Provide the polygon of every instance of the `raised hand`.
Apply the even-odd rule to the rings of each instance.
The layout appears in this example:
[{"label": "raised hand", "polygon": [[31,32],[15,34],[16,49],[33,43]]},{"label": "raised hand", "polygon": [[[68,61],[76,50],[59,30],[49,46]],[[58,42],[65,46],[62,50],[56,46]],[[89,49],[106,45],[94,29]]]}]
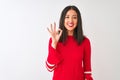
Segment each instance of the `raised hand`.
[{"label": "raised hand", "polygon": [[53,26],[51,23],[50,29],[48,28],[47,28],[49,33],[50,33],[52,40],[52,44],[51,44],[53,48],[56,48],[56,46],[59,40],[62,33],[62,30],[60,29],[59,28],[56,32],[56,24],[55,22]]}]

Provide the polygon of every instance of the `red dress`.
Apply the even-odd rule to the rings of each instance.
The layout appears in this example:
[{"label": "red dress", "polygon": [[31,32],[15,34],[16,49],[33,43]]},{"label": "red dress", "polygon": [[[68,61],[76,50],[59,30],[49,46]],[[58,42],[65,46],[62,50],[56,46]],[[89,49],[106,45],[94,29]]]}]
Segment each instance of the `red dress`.
[{"label": "red dress", "polygon": [[73,36],[68,36],[66,41],[65,44],[64,44],[60,42],[59,41],[55,50],[51,45],[52,41],[51,37],[49,41],[48,55],[46,63],[46,66],[49,71],[54,71],[53,76],[53,80],[85,80],[86,77],[86,80],[93,80],[91,76],[91,48],[89,39],[85,37],[85,38],[81,44],[79,46]]}]

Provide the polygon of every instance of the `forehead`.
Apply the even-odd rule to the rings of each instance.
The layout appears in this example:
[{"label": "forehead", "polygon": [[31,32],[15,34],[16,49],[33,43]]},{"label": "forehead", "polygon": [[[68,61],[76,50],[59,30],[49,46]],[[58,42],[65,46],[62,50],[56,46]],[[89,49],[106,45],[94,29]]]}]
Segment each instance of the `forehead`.
[{"label": "forehead", "polygon": [[75,10],[71,9],[67,11],[66,15],[76,15],[77,17],[77,14]]}]

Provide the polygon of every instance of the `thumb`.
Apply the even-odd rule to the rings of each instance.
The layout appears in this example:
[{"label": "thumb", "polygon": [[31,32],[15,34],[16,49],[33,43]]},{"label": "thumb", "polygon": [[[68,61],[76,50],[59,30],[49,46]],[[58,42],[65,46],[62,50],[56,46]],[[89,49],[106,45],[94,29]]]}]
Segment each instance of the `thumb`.
[{"label": "thumb", "polygon": [[58,32],[59,38],[61,36],[63,31],[60,29],[58,29],[59,34]]}]

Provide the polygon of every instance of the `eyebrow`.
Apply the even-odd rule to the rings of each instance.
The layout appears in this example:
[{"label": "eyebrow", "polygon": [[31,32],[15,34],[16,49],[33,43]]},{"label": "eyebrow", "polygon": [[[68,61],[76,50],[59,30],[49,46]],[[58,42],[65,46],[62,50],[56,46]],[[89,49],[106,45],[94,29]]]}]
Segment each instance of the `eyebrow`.
[{"label": "eyebrow", "polygon": [[[78,16],[76,15],[71,15],[74,16]],[[65,15],[68,16],[70,15]]]},{"label": "eyebrow", "polygon": [[72,16],[76,16],[78,15],[74,15]]}]

